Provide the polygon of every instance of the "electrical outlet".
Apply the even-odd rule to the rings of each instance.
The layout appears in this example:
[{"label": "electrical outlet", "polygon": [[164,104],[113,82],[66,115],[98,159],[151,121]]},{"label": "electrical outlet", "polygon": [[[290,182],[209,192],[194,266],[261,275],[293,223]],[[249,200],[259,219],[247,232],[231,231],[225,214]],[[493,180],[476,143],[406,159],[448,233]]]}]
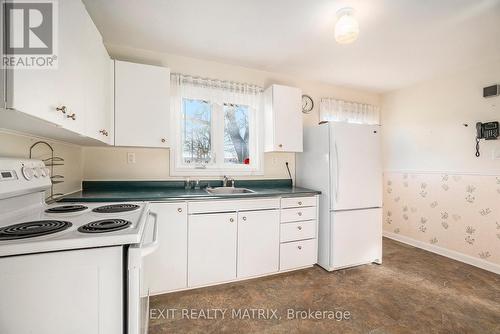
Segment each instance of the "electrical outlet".
[{"label": "electrical outlet", "polygon": [[127,163],[130,164],[135,164],[136,162],[136,158],[135,153],[131,152],[128,152],[127,155]]}]

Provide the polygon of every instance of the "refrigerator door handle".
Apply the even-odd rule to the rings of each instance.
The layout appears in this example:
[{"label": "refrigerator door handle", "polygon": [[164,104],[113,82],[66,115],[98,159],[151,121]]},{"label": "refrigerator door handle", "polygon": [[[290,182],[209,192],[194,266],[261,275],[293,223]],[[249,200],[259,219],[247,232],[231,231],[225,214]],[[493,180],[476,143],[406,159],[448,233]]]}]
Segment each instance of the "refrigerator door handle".
[{"label": "refrigerator door handle", "polygon": [[338,149],[336,141],[335,142],[334,147],[335,147],[336,165],[336,169],[335,173],[336,175],[335,194],[335,199],[336,203],[338,202],[339,188],[339,158]]}]

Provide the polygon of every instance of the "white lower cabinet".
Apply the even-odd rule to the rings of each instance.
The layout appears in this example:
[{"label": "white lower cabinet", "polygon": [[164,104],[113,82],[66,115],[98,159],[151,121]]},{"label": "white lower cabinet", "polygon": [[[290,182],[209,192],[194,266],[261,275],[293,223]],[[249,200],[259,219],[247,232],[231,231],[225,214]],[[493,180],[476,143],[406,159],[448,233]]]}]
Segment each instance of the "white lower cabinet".
[{"label": "white lower cabinet", "polygon": [[280,242],[287,242],[291,241],[315,238],[316,234],[316,220],[309,220],[311,221],[295,222],[283,224],[281,225]]},{"label": "white lower cabinet", "polygon": [[157,213],[158,217],[158,239],[160,240],[158,250],[144,259],[144,268],[150,289],[150,294],[157,294],[187,288],[187,240],[188,238],[187,203],[151,203],[151,211]]},{"label": "white lower cabinet", "polygon": [[280,270],[288,270],[313,265],[317,260],[317,244],[316,239],[308,239],[310,240],[305,240],[286,243],[282,243],[280,247]]},{"label": "white lower cabinet", "polygon": [[237,216],[237,213],[216,213],[212,214],[189,215],[188,238],[188,287],[194,287],[232,280],[236,279]]},{"label": "white lower cabinet", "polygon": [[237,277],[241,278],[261,275],[278,271],[279,263],[279,237],[280,230],[279,223],[279,210],[264,210],[260,211],[239,212],[238,216],[238,241],[237,264]]},{"label": "white lower cabinet", "polygon": [[[150,277],[149,285],[151,295],[226,282],[312,266],[317,260],[317,196],[310,197],[220,200],[193,201],[176,203],[151,203],[151,211],[158,213],[159,231],[159,250],[146,258],[145,263],[146,277]],[[296,217],[303,219],[298,222]]]}]

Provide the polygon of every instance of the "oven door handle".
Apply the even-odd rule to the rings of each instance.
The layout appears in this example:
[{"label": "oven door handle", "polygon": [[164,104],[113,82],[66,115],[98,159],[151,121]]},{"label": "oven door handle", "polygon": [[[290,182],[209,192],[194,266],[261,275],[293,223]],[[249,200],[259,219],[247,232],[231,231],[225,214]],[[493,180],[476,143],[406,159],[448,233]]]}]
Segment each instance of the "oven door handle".
[{"label": "oven door handle", "polygon": [[154,221],[153,240],[150,242],[142,244],[140,248],[141,250],[141,256],[146,256],[150,254],[155,251],[158,246],[158,214],[150,211],[147,216],[152,216],[154,219]]}]

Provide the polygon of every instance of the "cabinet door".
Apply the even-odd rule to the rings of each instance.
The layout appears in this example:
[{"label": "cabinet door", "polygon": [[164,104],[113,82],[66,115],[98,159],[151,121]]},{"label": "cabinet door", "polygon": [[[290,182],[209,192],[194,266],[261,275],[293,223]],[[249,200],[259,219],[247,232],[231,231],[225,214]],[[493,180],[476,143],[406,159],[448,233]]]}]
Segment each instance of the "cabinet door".
[{"label": "cabinet door", "polygon": [[237,258],[238,260],[237,273],[238,278],[254,276],[278,271],[279,261],[279,210],[265,210],[263,211],[258,211],[240,212],[238,216],[238,247]]},{"label": "cabinet door", "polygon": [[297,152],[302,152],[303,148],[302,143],[302,136],[303,128],[301,108],[301,90],[297,88],[278,85],[273,86],[273,98],[274,124],[274,146],[276,151]]},{"label": "cabinet door", "polygon": [[[57,54],[58,58],[58,69],[41,69],[33,70],[19,69],[8,72],[9,91],[7,105],[12,108],[39,118],[62,126],[78,133],[82,133],[84,121],[84,87],[82,62],[87,38],[85,32],[88,15],[83,4],[80,0],[58,1],[58,21],[59,21]],[[66,115],[55,108],[66,106]],[[66,117],[75,114],[74,119]]]},{"label": "cabinet door", "polygon": [[112,71],[112,62],[103,44],[101,35],[89,17],[87,23],[87,42],[84,63],[87,69],[85,76],[86,85],[85,96],[85,134],[90,137],[109,144],[113,142],[113,131],[112,116],[114,112],[112,108],[112,84],[113,80]]},{"label": "cabinet door", "polygon": [[144,259],[144,265],[145,275],[148,279],[147,283],[150,288],[150,294],[158,294],[187,287],[187,203],[151,203],[151,211],[157,213],[158,217],[158,234],[159,245],[156,251]]},{"label": "cabinet door", "polygon": [[115,146],[163,147],[169,147],[169,98],[170,72],[168,68],[119,61],[115,61]]},{"label": "cabinet door", "polygon": [[237,213],[219,213],[215,214],[189,215],[188,260],[188,286],[191,287],[205,285],[232,280],[236,278],[236,249],[237,227]]}]

